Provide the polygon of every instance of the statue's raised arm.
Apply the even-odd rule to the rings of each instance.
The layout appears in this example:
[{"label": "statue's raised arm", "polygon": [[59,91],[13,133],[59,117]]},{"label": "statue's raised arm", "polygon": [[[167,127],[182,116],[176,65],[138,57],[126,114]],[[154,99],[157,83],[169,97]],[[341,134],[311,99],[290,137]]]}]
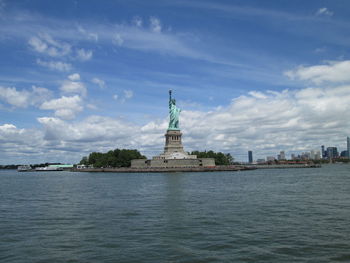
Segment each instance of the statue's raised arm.
[{"label": "statue's raised arm", "polygon": [[174,99],[172,99],[172,92],[173,91],[169,90],[169,117],[170,117],[168,129],[173,130],[179,130],[179,116],[181,111],[180,109],[176,107],[176,100]]}]

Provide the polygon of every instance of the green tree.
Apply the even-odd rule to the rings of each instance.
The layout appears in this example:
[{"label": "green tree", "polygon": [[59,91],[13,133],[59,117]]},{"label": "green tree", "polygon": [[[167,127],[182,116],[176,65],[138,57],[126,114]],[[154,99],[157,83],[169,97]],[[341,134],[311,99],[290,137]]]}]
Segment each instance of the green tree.
[{"label": "green tree", "polygon": [[217,153],[211,150],[209,151],[200,152],[198,151],[192,151],[191,155],[197,155],[197,158],[214,158],[216,166],[217,165],[229,165],[233,163],[234,159],[231,155],[230,153],[225,154],[221,152],[217,152]]},{"label": "green tree", "polygon": [[88,165],[88,157],[86,156],[84,156],[80,162],[79,164],[84,165]]},{"label": "green tree", "polygon": [[83,157],[81,161],[80,160],[80,164],[91,165],[98,168],[99,167],[129,167],[131,164],[131,160],[134,159],[146,159],[146,157],[142,155],[139,151],[135,150],[125,149],[116,149],[114,150],[109,151],[106,153],[94,152],[90,153],[88,157]]}]

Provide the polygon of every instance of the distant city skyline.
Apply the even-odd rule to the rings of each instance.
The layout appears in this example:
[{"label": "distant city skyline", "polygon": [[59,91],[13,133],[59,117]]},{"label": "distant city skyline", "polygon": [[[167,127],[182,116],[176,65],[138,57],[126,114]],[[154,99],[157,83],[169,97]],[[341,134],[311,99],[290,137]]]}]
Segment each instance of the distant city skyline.
[{"label": "distant city skyline", "polygon": [[335,146],[329,146],[321,145],[319,150],[315,149],[310,150],[301,152],[296,152],[286,153],[285,151],[281,151],[278,153],[264,157],[260,157],[256,159],[253,159],[253,151],[249,150],[248,153],[248,163],[256,162],[261,162],[279,160],[277,161],[290,160],[295,160],[299,159],[304,160],[318,160],[322,159],[327,160],[337,158],[345,158],[350,159],[349,153],[350,143],[350,137],[346,137],[346,150],[341,150],[344,148],[339,148]]},{"label": "distant city skyline", "polygon": [[323,145],[338,148],[339,152],[348,148],[344,141],[350,134],[350,53],[348,32],[350,27],[350,1],[333,1],[244,1],[240,0],[196,1],[80,1],[18,1],[0,0],[0,164],[19,164],[52,162],[75,163],[90,152],[97,151],[104,152],[117,148],[137,149],[148,157],[161,154],[164,143],[164,135],[168,122],[168,90],[172,88],[181,109],[180,125],[187,151],[210,150],[230,153],[238,161],[247,161],[247,151],[252,150],[255,160],[284,151],[287,155],[318,149]]}]

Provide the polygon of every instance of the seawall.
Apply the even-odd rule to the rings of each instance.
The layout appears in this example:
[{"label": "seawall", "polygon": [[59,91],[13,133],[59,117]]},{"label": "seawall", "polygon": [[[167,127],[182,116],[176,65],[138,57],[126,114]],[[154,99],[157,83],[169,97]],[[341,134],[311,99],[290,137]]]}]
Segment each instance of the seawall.
[{"label": "seawall", "polygon": [[216,166],[214,167],[191,167],[183,168],[185,167],[177,168],[149,168],[151,167],[145,168],[93,168],[77,169],[73,169],[74,172],[103,172],[126,173],[153,173],[176,172],[205,172],[228,171],[235,171],[252,170],[257,169],[253,167],[241,166]]},{"label": "seawall", "polygon": [[282,169],[299,168],[319,168],[322,166],[319,164],[279,164],[269,165],[266,164],[262,165],[248,165],[247,167],[251,168],[260,169]]}]

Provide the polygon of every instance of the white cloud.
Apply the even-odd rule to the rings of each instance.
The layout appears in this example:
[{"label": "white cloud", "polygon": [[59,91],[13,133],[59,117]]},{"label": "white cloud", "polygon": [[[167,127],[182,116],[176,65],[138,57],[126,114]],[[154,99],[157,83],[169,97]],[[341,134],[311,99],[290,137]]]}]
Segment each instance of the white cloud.
[{"label": "white cloud", "polygon": [[93,52],[91,50],[79,49],[77,51],[77,58],[82,61],[87,61],[91,59],[93,54]]},{"label": "white cloud", "polygon": [[265,99],[267,98],[266,95],[265,96],[262,92],[252,91],[247,93],[253,97],[257,98],[258,99]]},{"label": "white cloud", "polygon": [[114,100],[118,100],[118,97],[120,97],[116,94],[114,94],[113,97]]},{"label": "white cloud", "polygon": [[[82,121],[73,123],[68,123],[62,120],[55,118],[50,118],[46,117],[42,118],[38,118],[38,121],[45,126],[46,130],[50,135],[45,137],[48,137],[52,140],[62,140],[74,143],[82,143],[78,146],[80,147],[98,148],[98,145],[105,147],[113,141],[114,146],[115,145],[121,144],[126,146],[135,143],[131,141],[126,142],[125,139],[129,139],[132,132],[135,127],[120,120],[99,116],[90,116]],[[90,145],[86,144],[88,141]]]},{"label": "white cloud", "polygon": [[112,41],[112,43],[118,46],[122,46],[126,48],[144,51],[152,51],[157,53],[174,55],[187,57],[194,58],[198,58],[212,61],[213,59],[206,53],[201,53],[198,48],[192,48],[189,43],[189,42],[193,41],[194,37],[187,34],[180,35],[172,34],[168,32],[161,32],[159,28],[155,24],[153,30],[148,30],[140,27],[121,25],[116,25],[115,31],[114,35],[110,33],[110,28],[107,33],[103,36],[107,39]]},{"label": "white cloud", "polygon": [[296,69],[284,72],[284,74],[290,78],[293,79],[312,82],[312,83],[320,85],[326,82],[337,83],[342,83],[350,81],[350,60],[343,61],[337,61],[329,62],[325,65],[319,65],[307,67],[301,66]]},{"label": "white cloud", "polygon": [[24,90],[20,91],[18,90],[14,87],[1,87],[0,85],[0,99],[13,106],[18,107],[22,107],[24,108],[28,106],[29,102],[30,93],[28,91]]},{"label": "white cloud", "polygon": [[30,93],[30,98],[29,96],[30,104],[31,105],[37,106],[39,105],[52,97],[52,92],[49,90],[45,88],[40,87],[32,86],[32,90]]},{"label": "white cloud", "polygon": [[70,80],[65,80],[61,86],[60,89],[63,93],[70,94],[81,94],[82,96],[86,96],[87,92],[87,90],[84,84],[85,83],[79,82],[80,78],[80,75],[76,73],[75,74],[69,75],[68,78]]},{"label": "white cloud", "polygon": [[106,88],[105,87],[105,81],[104,81],[100,79],[95,77],[95,78],[92,79],[92,82],[96,84],[102,89]]},{"label": "white cloud", "polygon": [[[1,146],[0,157],[2,160],[14,157],[17,157],[17,159],[28,158],[32,159],[34,154],[38,153],[42,151],[42,132],[38,130],[24,129],[18,129],[15,125],[11,124],[0,124],[0,144]],[[29,163],[27,161],[22,163]]]},{"label": "white cloud", "polygon": [[78,31],[82,34],[86,36],[89,40],[94,40],[96,43],[98,40],[98,34],[96,33],[89,32],[84,28],[80,25],[78,26],[77,27]]},{"label": "white cloud", "polygon": [[33,85],[32,90],[25,90],[27,89],[18,90],[14,87],[6,87],[0,86],[0,100],[1,100],[12,106],[19,108],[25,108],[29,106],[35,106],[41,103],[50,97],[51,97],[51,92],[47,89],[34,86]]},{"label": "white cloud", "polygon": [[80,75],[77,73],[75,73],[68,76],[68,78],[69,80],[74,81],[79,81],[80,79]]},{"label": "white cloud", "polygon": [[53,39],[49,34],[44,34],[42,33],[37,36],[34,36],[30,38],[28,42],[31,47],[36,51],[40,53],[48,55],[52,57],[61,57],[67,55],[71,52],[71,46],[67,43],[58,41]]},{"label": "white cloud", "polygon": [[316,15],[331,16],[333,16],[334,12],[330,11],[328,8],[324,7],[322,8],[320,8],[316,13]]},{"label": "white cloud", "polygon": [[53,99],[49,101],[44,102],[40,107],[40,109],[47,110],[54,110],[55,112],[55,116],[56,116],[63,119],[67,119],[67,120],[75,118],[75,115],[79,112],[83,110],[83,106],[81,105],[82,101],[82,99],[77,95],[70,97],[62,96],[61,98],[57,99]]},{"label": "white cloud", "polygon": [[37,59],[36,61],[38,65],[40,65],[48,68],[52,70],[56,70],[64,72],[70,71],[72,69],[72,65],[71,64],[58,61],[44,61],[40,59]]},{"label": "white cloud", "polygon": [[[73,60],[78,58],[76,53],[79,48],[69,43],[78,43],[87,39],[99,41],[104,44],[108,42],[119,46],[121,45],[126,48],[135,49],[143,51],[150,51],[163,54],[168,54],[193,58],[198,58],[211,61],[218,62],[219,60],[213,57],[207,52],[198,46],[198,36],[186,32],[172,33],[162,30],[162,25],[159,19],[155,17],[150,18],[149,27],[139,26],[133,22],[129,24],[123,23],[118,24],[100,23],[87,23],[80,25],[72,26],[75,22],[70,21],[52,20],[45,18],[39,18],[36,16],[23,17],[21,22],[15,21],[14,25],[8,25],[4,28],[1,28],[0,33],[8,37],[20,38],[27,37],[30,47],[40,53],[57,57],[65,54],[66,58]],[[47,21],[55,24],[55,28],[48,28],[41,25]],[[49,36],[35,33],[45,31],[50,32]],[[63,49],[50,44],[52,42],[63,47]],[[61,39],[67,39],[67,41],[57,41]],[[89,56],[89,51],[85,51]]]},{"label": "white cloud", "polygon": [[150,17],[150,27],[152,31],[156,33],[160,33],[162,29],[161,23],[159,19],[155,17]]},{"label": "white cloud", "polygon": [[5,133],[12,133],[17,129],[15,125],[11,124],[3,124],[5,125],[0,125],[0,131],[2,134]]}]

